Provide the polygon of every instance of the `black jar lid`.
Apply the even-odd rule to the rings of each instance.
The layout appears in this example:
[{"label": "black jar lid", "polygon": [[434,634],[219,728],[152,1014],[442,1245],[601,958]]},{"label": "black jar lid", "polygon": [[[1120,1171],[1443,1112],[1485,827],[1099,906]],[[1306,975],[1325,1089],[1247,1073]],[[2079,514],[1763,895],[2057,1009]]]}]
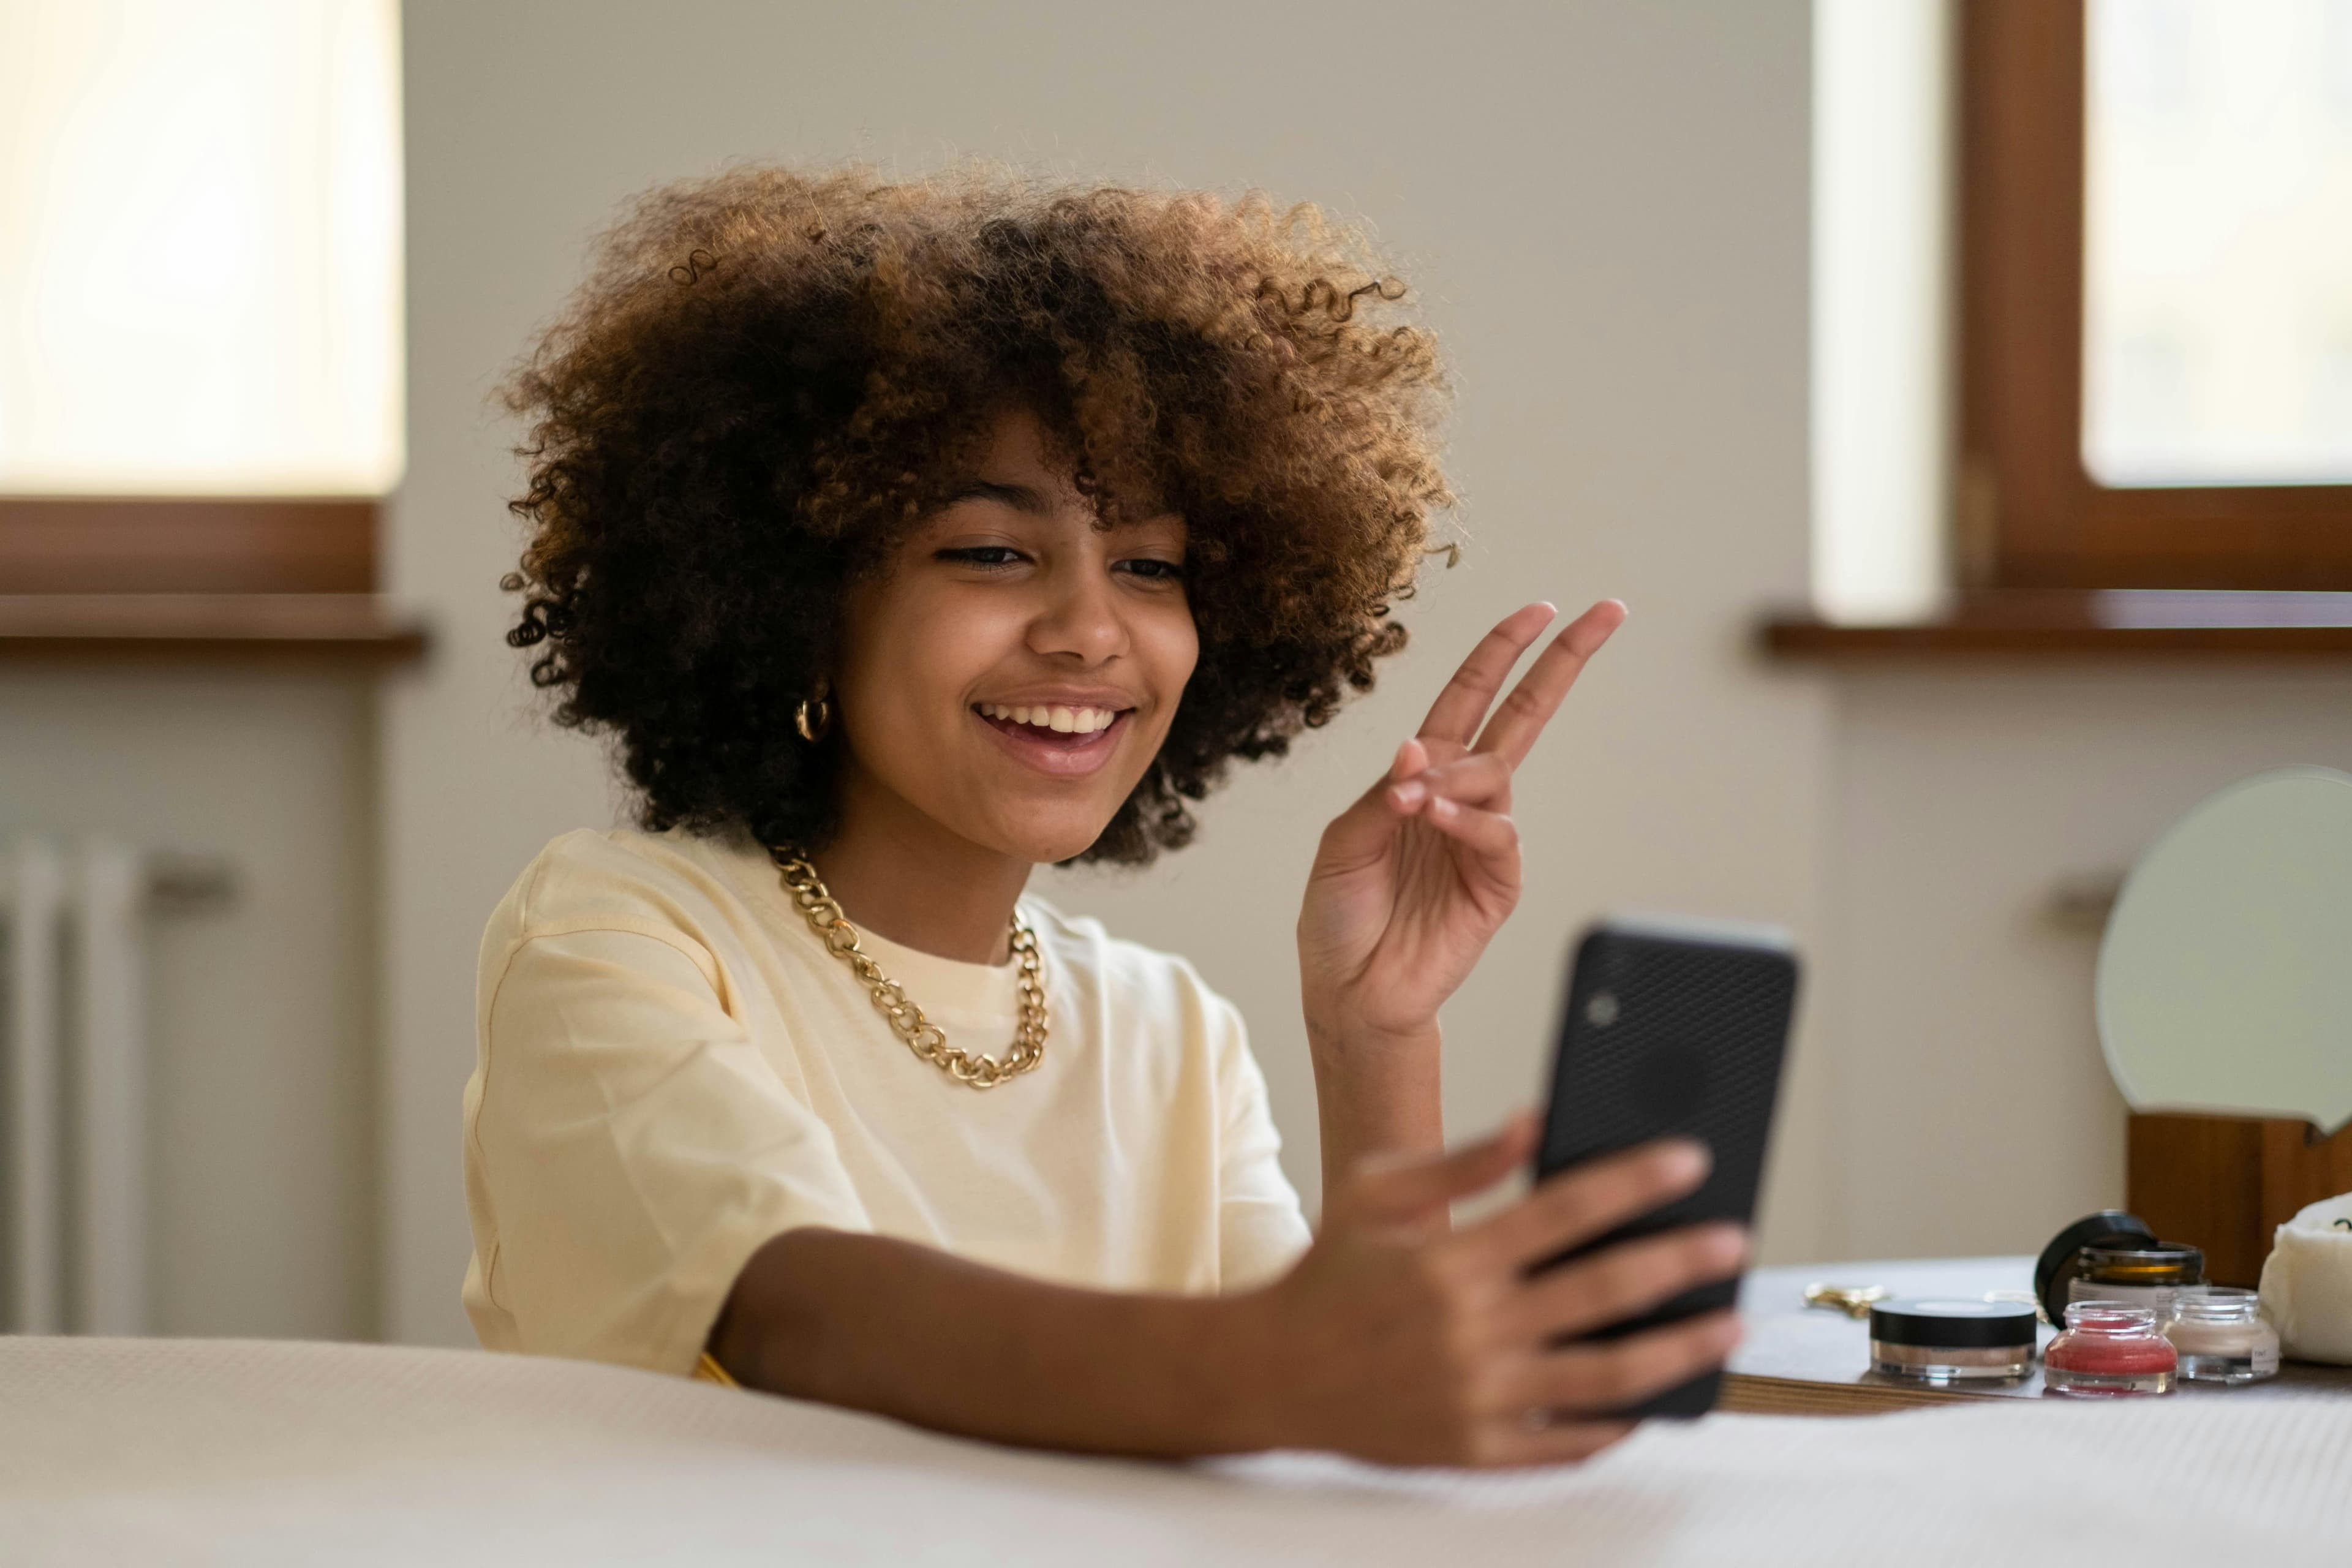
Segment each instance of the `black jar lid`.
[{"label": "black jar lid", "polygon": [[2021,1301],[1961,1299],[1902,1299],[1872,1306],[1869,1332],[1874,1341],[1916,1347],[1983,1349],[2032,1346],[2035,1342],[2037,1319],[2033,1307]]},{"label": "black jar lid", "polygon": [[2140,1218],[2124,1211],[2110,1209],[2082,1218],[2059,1232],[2040,1255],[2034,1272],[2034,1292],[2049,1322],[2063,1324],[2068,1285],[2081,1269],[2080,1252],[2091,1247],[2132,1248],[2157,1246],[2156,1233]]}]

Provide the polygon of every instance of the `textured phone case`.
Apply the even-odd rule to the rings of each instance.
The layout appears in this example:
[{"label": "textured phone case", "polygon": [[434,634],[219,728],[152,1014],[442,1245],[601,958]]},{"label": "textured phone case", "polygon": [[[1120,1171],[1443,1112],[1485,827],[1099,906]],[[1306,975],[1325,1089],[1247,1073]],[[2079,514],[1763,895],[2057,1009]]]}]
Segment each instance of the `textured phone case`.
[{"label": "textured phone case", "polygon": [[[1562,1023],[1547,1128],[1537,1163],[1539,1177],[1612,1152],[1666,1136],[1695,1137],[1714,1152],[1710,1175],[1699,1190],[1555,1261],[1648,1234],[1709,1220],[1751,1221],[1769,1132],[1798,978],[1795,959],[1782,948],[1603,926],[1590,932],[1579,946]],[[1696,1289],[1654,1310],[1591,1335],[1607,1340],[1733,1304],[1738,1281],[1731,1279]],[[1712,1372],[1625,1411],[1626,1415],[1696,1415],[1713,1408],[1721,1373]]]}]

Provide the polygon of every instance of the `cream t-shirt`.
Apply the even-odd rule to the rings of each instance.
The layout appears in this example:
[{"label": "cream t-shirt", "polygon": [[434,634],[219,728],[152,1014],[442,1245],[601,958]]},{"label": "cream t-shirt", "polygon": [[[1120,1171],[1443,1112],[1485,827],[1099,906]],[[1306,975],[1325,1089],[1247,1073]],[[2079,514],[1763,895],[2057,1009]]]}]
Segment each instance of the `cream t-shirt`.
[{"label": "cream t-shirt", "polygon": [[[464,1162],[474,1250],[463,1298],[484,1346],[690,1372],[740,1269],[774,1235],[806,1225],[892,1236],[1048,1280],[1116,1289],[1207,1293],[1260,1283],[1285,1269],[1309,1240],[1297,1195],[1276,1163],[1279,1142],[1239,1015],[1181,959],[1119,941],[1033,898],[1019,906],[1039,942],[1051,1032],[1038,1069],[982,1093],[911,1055],[852,973],[813,933],[762,850],[748,840],[625,831],[568,833],[541,851],[491,916],[480,952],[477,1067],[464,1095]],[[1014,970],[922,954],[860,931],[865,950],[958,1045],[1001,1057],[1018,1020]]]}]

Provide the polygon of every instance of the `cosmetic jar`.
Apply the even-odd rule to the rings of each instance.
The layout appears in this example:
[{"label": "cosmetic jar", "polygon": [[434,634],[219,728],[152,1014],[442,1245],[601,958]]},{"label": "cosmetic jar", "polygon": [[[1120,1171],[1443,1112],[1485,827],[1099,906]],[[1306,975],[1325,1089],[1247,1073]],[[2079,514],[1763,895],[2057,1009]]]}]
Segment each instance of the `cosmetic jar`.
[{"label": "cosmetic jar", "polygon": [[2179,1355],[2179,1375],[2185,1380],[2231,1384],[2252,1383],[2277,1375],[2282,1344],[2277,1331],[2260,1313],[2258,1294],[2252,1290],[2211,1286],[2202,1292],[2182,1296],[2175,1304],[2174,1318],[2163,1330]]},{"label": "cosmetic jar", "polygon": [[2125,1211],[2109,1209],[2079,1219],[2058,1233],[2039,1256],[2032,1285],[2045,1321],[2054,1325],[2062,1324],[2072,1281],[2082,1267],[2082,1254],[2086,1247],[2129,1248],[2158,1246],[2158,1236],[2145,1221]]},{"label": "cosmetic jar", "polygon": [[1869,1309],[1873,1370],[1885,1374],[1929,1384],[2021,1378],[2032,1372],[2038,1321],[2032,1306],[2018,1302],[1960,1299],[1919,1299],[1879,1302]]},{"label": "cosmetic jar", "polygon": [[2074,1395],[2107,1396],[2169,1394],[2174,1386],[2179,1357],[2172,1343],[2159,1331],[2157,1312],[2150,1308],[2111,1301],[2078,1300],[2066,1307],[2064,1330],[2045,1347],[2042,1354],[2044,1386],[2053,1393]]},{"label": "cosmetic jar", "polygon": [[2078,1270],[2068,1285],[2067,1301],[2105,1300],[2144,1307],[2155,1311],[2159,1327],[2168,1320],[2179,1298],[2204,1290],[2204,1258],[2200,1248],[2180,1245],[2157,1243],[2126,1247],[2086,1246],[2081,1252]]}]

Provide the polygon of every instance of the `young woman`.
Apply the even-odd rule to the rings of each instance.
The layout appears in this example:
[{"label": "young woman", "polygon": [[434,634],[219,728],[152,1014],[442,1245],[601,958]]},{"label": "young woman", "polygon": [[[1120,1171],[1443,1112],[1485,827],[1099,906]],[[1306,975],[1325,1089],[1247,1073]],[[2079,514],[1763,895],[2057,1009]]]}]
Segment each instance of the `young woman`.
[{"label": "young woman", "polygon": [[[1144,860],[1181,845],[1229,760],[1276,757],[1405,641],[1388,608],[1410,590],[1444,487],[1433,445],[1439,374],[1429,337],[1392,317],[1403,289],[1313,212],[1119,190],[1042,191],[978,174],[903,184],[754,168],[655,194],[607,242],[600,268],[513,389],[533,424],[518,627],[562,721],[614,736],[645,830],[565,835],[526,869],[488,928],[464,1151],[476,1250],[465,1300],[486,1345],[692,1372],[1007,1442],[1147,1455],[1311,1446],[1400,1462],[1530,1463],[1587,1456],[1625,1430],[1609,1413],[1721,1360],[1736,1330],[1717,1318],[1606,1342],[1573,1340],[1738,1267],[1743,1238],[1722,1228],[1669,1234],[1538,1274],[1530,1267],[1696,1185],[1704,1153],[1667,1144],[1579,1169],[1458,1231],[1447,1205],[1499,1184],[1530,1155],[1529,1117],[1453,1154],[1441,1147],[1438,1016],[1518,896],[1511,774],[1624,610],[1606,600],[1569,622],[1507,692],[1509,671],[1555,617],[1548,604],[1510,615],[1474,649],[1388,771],[1324,831],[1296,929],[1322,1140],[1326,1212],[1312,1237],[1288,1183],[1240,1018],[1181,959],[1139,948],[1024,893],[1039,863]],[[1239,887],[1231,918],[1255,921],[1269,889]]]}]

